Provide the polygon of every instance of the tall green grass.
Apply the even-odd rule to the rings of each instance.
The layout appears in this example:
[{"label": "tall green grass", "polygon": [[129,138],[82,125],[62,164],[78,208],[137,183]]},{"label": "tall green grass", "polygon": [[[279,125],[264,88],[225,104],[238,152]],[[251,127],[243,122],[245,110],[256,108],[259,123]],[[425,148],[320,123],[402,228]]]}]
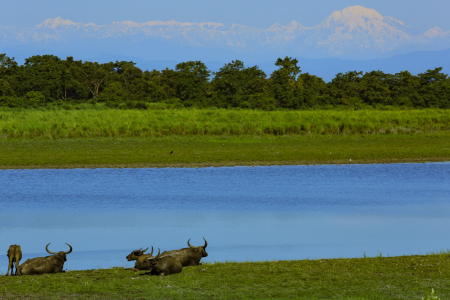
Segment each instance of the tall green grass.
[{"label": "tall green grass", "polygon": [[331,111],[327,110],[313,111],[276,111],[270,112],[264,111],[244,110],[238,111],[217,109],[169,110],[110,110],[74,110],[40,111],[34,110],[12,111],[0,111],[0,139],[27,138],[51,139],[70,138],[117,137],[149,137],[174,136],[205,135],[323,135],[327,134],[336,135],[369,134],[410,134],[434,132],[438,132],[450,130],[450,110],[431,109],[399,111],[380,111],[372,110],[350,111]]}]

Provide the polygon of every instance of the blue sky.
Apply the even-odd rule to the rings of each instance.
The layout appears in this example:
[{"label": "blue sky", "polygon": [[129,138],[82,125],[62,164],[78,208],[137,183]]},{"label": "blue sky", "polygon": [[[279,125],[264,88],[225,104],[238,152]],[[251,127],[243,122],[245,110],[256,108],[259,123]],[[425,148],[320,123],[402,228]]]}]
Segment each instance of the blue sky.
[{"label": "blue sky", "polygon": [[223,0],[219,1],[213,0],[130,0],[126,1],[120,0],[20,0],[8,1],[4,0],[1,4],[0,15],[0,25],[7,26],[27,26],[39,24],[47,18],[60,17],[83,23],[93,22],[99,25],[128,20],[138,22],[161,20],[165,21],[174,20],[181,22],[205,22],[205,21],[242,24],[254,27],[266,28],[275,23],[286,24],[293,20],[297,21],[306,26],[315,26],[329,15],[332,11],[341,10],[348,6],[359,5],[374,9],[383,15],[393,17],[402,21],[414,28],[424,31],[436,26],[446,31],[450,30],[450,19],[448,15],[450,11],[450,0],[444,0],[337,0]]}]

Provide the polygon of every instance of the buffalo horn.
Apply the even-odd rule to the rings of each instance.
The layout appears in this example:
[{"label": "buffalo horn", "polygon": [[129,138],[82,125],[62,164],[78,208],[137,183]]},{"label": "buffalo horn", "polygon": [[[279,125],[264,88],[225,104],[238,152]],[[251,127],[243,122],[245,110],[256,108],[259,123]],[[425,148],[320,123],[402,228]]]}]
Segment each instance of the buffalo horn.
[{"label": "buffalo horn", "polygon": [[59,253],[49,251],[48,249],[48,245],[51,245],[49,244],[51,243],[47,244],[46,249],[47,252],[51,254],[57,254]]},{"label": "buffalo horn", "polygon": [[207,242],[204,237],[203,238],[205,242],[205,243],[203,247],[204,248],[208,247],[207,246]]},{"label": "buffalo horn", "polygon": [[153,251],[153,245],[152,247],[152,251],[151,249],[150,257],[152,257]]},{"label": "buffalo horn", "polygon": [[190,246],[189,240],[190,242],[190,238],[187,243],[190,248],[198,248],[196,247],[195,247],[191,245]]},{"label": "buffalo horn", "polygon": [[[146,249],[141,251],[143,253],[145,253],[148,249],[147,247]],[[141,247],[141,249],[142,249],[142,248]]]},{"label": "buffalo horn", "polygon": [[156,260],[159,260],[160,256],[160,249],[158,248],[159,251],[157,257],[156,255]]},{"label": "buffalo horn", "polygon": [[68,252],[64,252],[64,254],[68,254],[72,252],[72,246],[67,243],[65,244],[67,245],[71,248],[70,249]]}]

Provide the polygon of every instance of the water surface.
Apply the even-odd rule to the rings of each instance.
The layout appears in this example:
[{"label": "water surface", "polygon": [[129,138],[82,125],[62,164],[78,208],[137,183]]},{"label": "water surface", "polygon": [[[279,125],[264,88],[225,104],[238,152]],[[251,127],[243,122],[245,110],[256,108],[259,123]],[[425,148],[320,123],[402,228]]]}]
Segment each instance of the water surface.
[{"label": "water surface", "polygon": [[342,257],[361,257],[365,251],[368,256],[415,254],[450,248],[446,231],[450,224],[450,163],[419,164],[284,166],[256,167],[132,169],[0,170],[0,249],[6,250],[10,244],[20,244],[24,253],[23,261],[27,258],[46,255],[45,245],[51,242],[50,251],[60,251],[68,248],[64,243],[72,244],[74,250],[64,267],[68,269],[90,269],[99,267],[132,266],[125,258],[132,250],[152,246],[166,250],[184,248],[190,237],[192,245],[203,245],[203,236],[207,239],[209,256],[203,261],[244,261]]}]

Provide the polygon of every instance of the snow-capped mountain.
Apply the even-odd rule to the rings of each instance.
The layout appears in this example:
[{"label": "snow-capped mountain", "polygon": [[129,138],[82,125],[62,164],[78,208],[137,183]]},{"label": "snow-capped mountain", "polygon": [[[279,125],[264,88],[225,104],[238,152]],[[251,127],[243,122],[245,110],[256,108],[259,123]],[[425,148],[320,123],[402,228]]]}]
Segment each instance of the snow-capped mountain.
[{"label": "snow-capped mountain", "polygon": [[119,44],[122,48],[129,44],[134,47],[157,47],[159,42],[169,43],[170,47],[185,46],[203,50],[220,49],[240,53],[276,53],[307,57],[373,58],[392,54],[405,53],[420,50],[441,50],[450,47],[450,32],[445,32],[438,28],[433,28],[422,34],[414,35],[412,29],[402,22],[391,17],[382,16],[374,10],[360,6],[353,6],[340,11],[336,11],[315,27],[306,27],[295,21],[283,26],[277,23],[266,29],[260,29],[236,24],[228,25],[210,22],[196,23],[169,21],[151,21],[144,23],[137,23],[130,21],[116,22],[106,25],[76,23],[59,17],[46,20],[40,24],[32,27],[10,27],[0,26],[0,49],[20,45],[47,47],[61,44],[82,45],[88,47],[94,43],[100,48],[102,41],[107,41],[109,47]]}]

